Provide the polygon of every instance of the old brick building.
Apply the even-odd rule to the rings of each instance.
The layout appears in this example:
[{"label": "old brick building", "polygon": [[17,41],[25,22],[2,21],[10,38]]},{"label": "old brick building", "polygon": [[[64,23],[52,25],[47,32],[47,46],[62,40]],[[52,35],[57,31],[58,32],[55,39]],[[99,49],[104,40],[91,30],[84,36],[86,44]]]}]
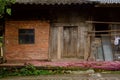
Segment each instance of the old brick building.
[{"label": "old brick building", "polygon": [[[36,20],[32,20],[30,21],[6,21],[5,28],[6,32],[5,30],[5,47],[6,55],[6,59],[17,59],[21,60],[23,59],[27,60],[34,59],[48,59],[48,48],[49,34],[49,30],[50,26],[49,22],[45,21]],[[31,39],[32,38],[34,39]]]},{"label": "old brick building", "polygon": [[[113,55],[115,54],[114,50],[113,45],[114,36],[119,34],[119,30],[120,20],[120,1],[118,0],[111,0],[113,1],[105,0],[50,0],[52,1],[46,0],[16,0],[16,4],[12,4],[12,16],[8,16],[6,17],[5,26],[5,35],[4,56],[6,60],[98,60],[113,61],[116,55],[119,56],[119,54]],[[107,37],[104,36],[106,35]]]}]

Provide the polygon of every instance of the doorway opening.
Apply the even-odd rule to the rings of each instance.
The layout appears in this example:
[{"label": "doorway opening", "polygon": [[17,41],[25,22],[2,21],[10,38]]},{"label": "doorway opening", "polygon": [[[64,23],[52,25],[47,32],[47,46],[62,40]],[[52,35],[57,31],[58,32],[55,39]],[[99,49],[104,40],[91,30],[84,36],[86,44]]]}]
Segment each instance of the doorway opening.
[{"label": "doorway opening", "polygon": [[111,38],[110,34],[112,33],[109,32],[110,30],[109,24],[100,23],[96,23],[95,25],[94,23],[94,31],[95,29],[94,33],[95,37],[94,36],[95,42],[91,42],[93,43],[91,44],[95,46],[95,51],[92,52],[95,54],[96,60],[98,60],[102,61],[100,60],[105,61],[113,61],[113,55],[111,42]]}]

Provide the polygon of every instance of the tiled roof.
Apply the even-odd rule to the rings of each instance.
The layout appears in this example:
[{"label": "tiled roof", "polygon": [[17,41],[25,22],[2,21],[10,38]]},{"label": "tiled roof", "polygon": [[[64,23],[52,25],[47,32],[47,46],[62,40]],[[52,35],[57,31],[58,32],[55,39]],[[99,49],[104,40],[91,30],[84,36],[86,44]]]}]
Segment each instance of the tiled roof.
[{"label": "tiled roof", "polygon": [[120,0],[89,0],[92,1],[98,1],[99,3],[106,4],[112,4],[117,3],[115,4],[120,4]]},{"label": "tiled roof", "polygon": [[16,3],[23,4],[48,4],[46,5],[53,4],[53,5],[56,4],[78,4],[89,3],[93,3],[93,1],[85,0],[16,0]]},{"label": "tiled roof", "polygon": [[53,4],[79,4],[88,3],[92,3],[96,2],[102,4],[112,4],[117,3],[115,4],[120,4],[120,0],[16,0],[16,3],[23,4],[47,4],[47,5],[51,4],[55,5]]}]

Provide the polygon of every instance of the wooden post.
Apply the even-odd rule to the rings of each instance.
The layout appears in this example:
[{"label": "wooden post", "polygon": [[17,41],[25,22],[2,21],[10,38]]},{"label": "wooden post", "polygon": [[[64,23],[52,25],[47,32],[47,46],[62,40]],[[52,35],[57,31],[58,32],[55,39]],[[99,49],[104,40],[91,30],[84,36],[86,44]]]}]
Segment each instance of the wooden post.
[{"label": "wooden post", "polygon": [[87,45],[84,56],[84,60],[88,60],[88,59],[90,55],[91,50],[90,52],[91,49],[90,44],[90,35],[88,33],[87,38],[87,42],[86,47]]},{"label": "wooden post", "polygon": [[62,27],[58,27],[58,44],[57,55],[58,59],[61,59],[61,35]]},{"label": "wooden post", "polygon": [[89,33],[89,30],[90,32],[93,28],[93,26],[90,22],[90,24],[87,24],[88,28],[87,32],[88,31],[86,34],[87,34],[86,37],[87,37],[86,40],[87,40],[86,45],[86,49],[84,55],[84,60],[88,60],[89,56],[90,58],[91,50],[91,37]]},{"label": "wooden post", "polygon": [[1,57],[3,57],[3,50],[1,46]]}]

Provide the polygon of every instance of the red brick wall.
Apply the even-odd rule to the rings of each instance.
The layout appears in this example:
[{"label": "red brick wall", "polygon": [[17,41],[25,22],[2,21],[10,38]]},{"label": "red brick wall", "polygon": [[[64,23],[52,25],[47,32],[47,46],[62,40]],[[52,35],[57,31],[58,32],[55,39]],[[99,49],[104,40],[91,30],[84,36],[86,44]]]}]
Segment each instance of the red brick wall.
[{"label": "red brick wall", "polygon": [[[45,21],[33,20],[29,21],[6,21],[5,26],[5,56],[7,60],[34,60],[38,59],[36,60],[48,59],[48,50],[49,34],[49,26],[50,28],[49,22]],[[18,29],[35,29],[35,43],[33,44],[19,44],[18,35]]]}]

